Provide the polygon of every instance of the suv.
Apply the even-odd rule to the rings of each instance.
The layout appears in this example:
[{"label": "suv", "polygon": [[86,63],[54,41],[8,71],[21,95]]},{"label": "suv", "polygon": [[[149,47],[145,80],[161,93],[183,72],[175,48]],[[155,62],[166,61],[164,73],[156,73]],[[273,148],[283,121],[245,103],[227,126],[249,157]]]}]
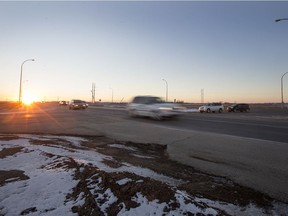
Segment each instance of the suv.
[{"label": "suv", "polygon": [[230,106],[227,107],[227,111],[230,112],[234,112],[238,111],[242,112],[246,112],[250,111],[250,108],[248,104],[242,103],[240,104],[234,104]]},{"label": "suv", "polygon": [[219,103],[209,103],[207,104],[206,104],[198,108],[198,109],[200,112],[201,113],[206,112],[208,113],[213,112],[217,112],[222,113],[224,109],[224,108],[223,104]]},{"label": "suv", "polygon": [[86,109],[87,107],[86,103],[84,101],[80,100],[71,100],[69,104],[69,108],[70,110],[73,109],[71,110],[78,109]]},{"label": "suv", "polygon": [[127,110],[130,116],[134,117],[139,116],[149,117],[155,119],[160,120],[164,118],[170,118],[175,117],[179,115],[179,111],[184,109],[184,107],[179,106],[175,106],[175,104],[171,103],[167,103],[160,98],[161,97],[151,96],[137,96],[133,98],[133,100],[127,106]]}]

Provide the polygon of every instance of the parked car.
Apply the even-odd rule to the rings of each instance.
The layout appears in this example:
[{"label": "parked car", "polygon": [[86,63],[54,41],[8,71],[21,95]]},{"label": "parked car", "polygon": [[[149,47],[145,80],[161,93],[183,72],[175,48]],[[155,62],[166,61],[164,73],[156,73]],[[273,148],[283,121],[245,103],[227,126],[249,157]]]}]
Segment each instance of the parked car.
[{"label": "parked car", "polygon": [[69,104],[69,108],[70,110],[73,109],[71,110],[78,109],[86,109],[87,107],[86,103],[81,100],[77,100],[73,99],[74,100],[71,100]]},{"label": "parked car", "polygon": [[201,113],[206,112],[208,113],[213,112],[217,112],[222,113],[224,109],[224,107],[222,103],[208,103],[204,105],[199,107],[199,109],[198,109]]},{"label": "parked car", "polygon": [[61,106],[65,106],[69,104],[68,103],[67,101],[59,101],[59,105]]},{"label": "parked car", "polygon": [[230,106],[227,107],[227,111],[230,112],[234,112],[238,111],[242,112],[246,112],[250,111],[250,108],[248,104],[242,103],[238,103],[240,104],[234,104]]},{"label": "parked car", "polygon": [[172,118],[177,116],[181,113],[179,112],[184,109],[184,107],[171,103],[167,103],[159,97],[153,96],[137,96],[133,98],[133,100],[127,106],[128,113],[133,117],[140,116],[147,117],[159,120],[161,120],[165,118]]}]

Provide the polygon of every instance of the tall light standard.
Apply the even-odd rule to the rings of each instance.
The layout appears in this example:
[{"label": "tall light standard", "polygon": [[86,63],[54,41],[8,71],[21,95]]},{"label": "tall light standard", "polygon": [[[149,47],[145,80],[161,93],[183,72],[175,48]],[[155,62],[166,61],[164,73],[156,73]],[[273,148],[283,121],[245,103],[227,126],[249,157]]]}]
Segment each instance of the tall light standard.
[{"label": "tall light standard", "polygon": [[20,81],[19,96],[19,104],[22,104],[22,76],[23,66],[25,62],[30,61],[36,61],[33,59],[28,59],[24,61],[21,65]]},{"label": "tall light standard", "polygon": [[287,72],[283,74],[281,78],[281,107],[283,110],[284,105],[283,94],[283,78],[288,72]]},{"label": "tall light standard", "polygon": [[168,102],[168,84],[166,80],[165,79],[161,79],[166,83],[166,102]]},{"label": "tall light standard", "polygon": [[[283,110],[284,106],[283,93],[283,78],[288,72],[287,72],[283,74],[281,78],[281,107]],[[278,22],[287,20],[288,22],[288,18],[279,18],[281,19],[276,19],[275,22]]]}]

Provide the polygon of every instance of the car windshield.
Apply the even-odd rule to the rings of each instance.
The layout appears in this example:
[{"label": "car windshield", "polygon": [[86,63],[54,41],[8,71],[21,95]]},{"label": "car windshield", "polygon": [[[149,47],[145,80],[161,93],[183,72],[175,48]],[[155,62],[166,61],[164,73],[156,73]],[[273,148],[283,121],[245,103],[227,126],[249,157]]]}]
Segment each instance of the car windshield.
[{"label": "car windshield", "polygon": [[83,101],[79,100],[74,100],[74,103],[83,103]]},{"label": "car windshield", "polygon": [[150,102],[153,103],[164,103],[166,102],[162,99],[158,97],[155,97],[151,98]]}]

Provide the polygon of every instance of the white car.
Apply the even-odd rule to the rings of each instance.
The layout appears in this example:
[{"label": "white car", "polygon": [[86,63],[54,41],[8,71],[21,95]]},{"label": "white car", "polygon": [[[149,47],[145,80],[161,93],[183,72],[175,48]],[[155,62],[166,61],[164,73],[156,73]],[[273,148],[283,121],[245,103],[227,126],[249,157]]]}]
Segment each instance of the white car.
[{"label": "white car", "polygon": [[139,116],[147,117],[159,120],[161,120],[164,118],[172,118],[178,116],[180,113],[184,108],[184,107],[171,103],[167,103],[160,98],[161,97],[151,96],[137,96],[133,98],[132,102],[127,105],[127,110],[130,116],[134,117]]},{"label": "white car", "polygon": [[201,113],[206,112],[208,113],[213,112],[217,112],[222,113],[224,109],[224,108],[223,104],[219,103],[209,103],[207,104],[206,104],[198,108],[200,109],[198,109]]}]

